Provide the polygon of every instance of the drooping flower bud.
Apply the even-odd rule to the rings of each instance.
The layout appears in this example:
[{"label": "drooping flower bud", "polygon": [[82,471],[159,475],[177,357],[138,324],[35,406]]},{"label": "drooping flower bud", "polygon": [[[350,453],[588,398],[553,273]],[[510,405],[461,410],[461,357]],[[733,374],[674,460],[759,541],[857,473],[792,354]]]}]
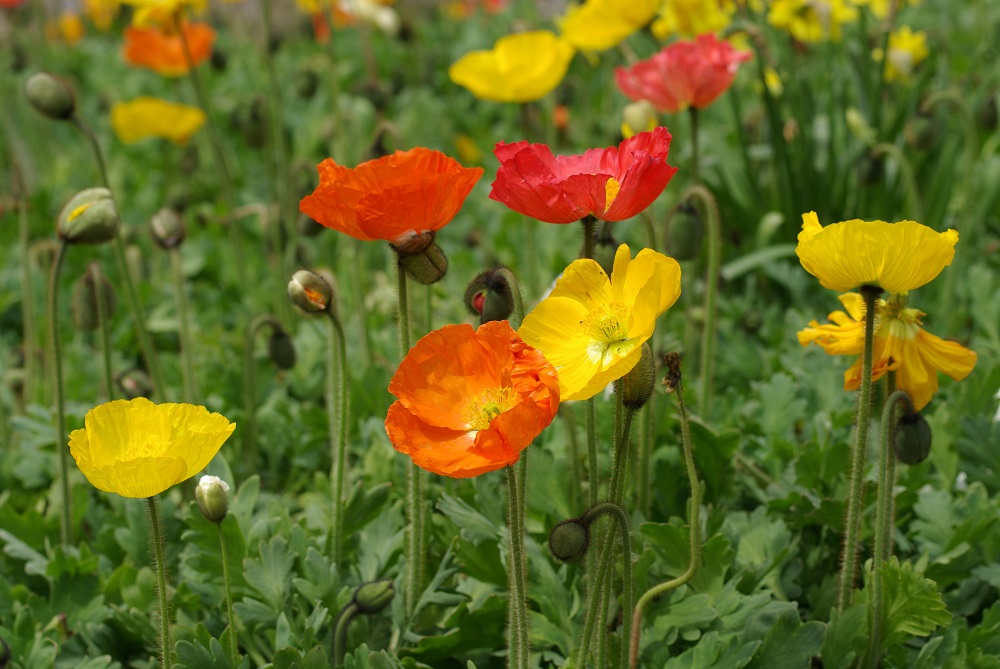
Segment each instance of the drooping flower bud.
[{"label": "drooping flower bud", "polygon": [[133,369],[121,374],[118,378],[118,384],[125,398],[130,400],[139,397],[151,397],[153,392],[153,387],[151,379],[144,371],[137,369]]},{"label": "drooping flower bud", "polygon": [[178,247],[186,237],[186,227],[180,214],[173,209],[164,207],[152,216],[149,224],[151,236],[160,247],[166,250]]},{"label": "drooping flower bud", "polygon": [[288,294],[292,303],[304,311],[312,313],[322,312],[328,309],[332,301],[332,288],[325,280],[316,273],[308,270],[297,270],[288,284]]},{"label": "drooping flower bud", "polygon": [[577,518],[565,520],[556,525],[550,533],[549,542],[549,549],[555,559],[564,563],[570,563],[580,560],[586,553],[589,547],[589,528]]},{"label": "drooping flower bud", "polygon": [[70,244],[100,244],[113,240],[118,233],[119,219],[113,195],[108,189],[99,187],[83,190],[70,199],[60,212],[57,219],[57,231],[60,237]]},{"label": "drooping flower bud", "polygon": [[[105,319],[110,319],[114,314],[116,307],[116,296],[113,286],[104,275],[98,263],[94,262],[89,265],[87,270],[74,285],[71,304],[72,319],[76,328],[80,330],[91,331],[95,330],[101,325],[99,316],[101,309]],[[100,296],[102,303],[99,308],[98,300]]]},{"label": "drooping flower bud", "polygon": [[[429,285],[437,282],[447,273],[448,261],[442,250],[433,240],[433,232],[429,232],[431,241],[418,251],[410,252],[405,252],[395,243],[391,244],[398,253],[400,265],[406,273],[419,283],[425,285]],[[413,245],[406,241],[401,248],[412,248],[418,245],[415,241]]]},{"label": "drooping flower bud", "polygon": [[513,288],[509,283],[503,273],[494,268],[480,273],[469,284],[465,292],[464,300],[466,305],[473,314],[479,316],[481,323],[496,321],[507,320],[513,311],[515,303],[513,292]]},{"label": "drooping flower bud", "polygon": [[931,428],[920,412],[913,412],[903,415],[897,423],[893,447],[897,458],[905,464],[910,465],[918,464],[927,458],[930,451],[932,439]]},{"label": "drooping flower bud", "polygon": [[25,80],[24,89],[25,96],[31,105],[42,114],[54,120],[68,120],[74,116],[76,103],[75,96],[72,88],[66,81],[47,72],[41,71],[31,75]]},{"label": "drooping flower bud", "polygon": [[219,523],[228,515],[230,486],[217,476],[206,475],[201,477],[195,490],[196,501],[203,515],[211,522]]},{"label": "drooping flower bud", "polygon": [[278,368],[286,370],[293,368],[296,361],[296,353],[293,340],[285,330],[279,326],[274,328],[268,342],[268,353],[271,360]]},{"label": "drooping flower bud", "polygon": [[392,580],[385,579],[362,584],[355,589],[353,596],[353,601],[360,613],[368,615],[376,614],[385,609],[392,600],[395,594]]},{"label": "drooping flower bud", "polygon": [[669,255],[679,261],[695,259],[700,253],[703,230],[703,225],[697,210],[689,201],[680,205],[676,213],[670,218],[666,238],[666,245]]},{"label": "drooping flower bud", "polygon": [[640,360],[629,372],[618,381],[622,387],[622,400],[624,406],[633,410],[637,410],[644,406],[652,394],[655,382],[655,363],[650,345],[646,342],[642,344]]}]

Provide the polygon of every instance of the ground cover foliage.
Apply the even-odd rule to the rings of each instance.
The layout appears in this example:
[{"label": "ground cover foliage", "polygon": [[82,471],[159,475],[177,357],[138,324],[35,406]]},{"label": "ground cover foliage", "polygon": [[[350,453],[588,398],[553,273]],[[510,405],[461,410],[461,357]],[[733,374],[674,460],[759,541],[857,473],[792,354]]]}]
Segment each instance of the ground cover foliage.
[{"label": "ground cover foliage", "polygon": [[[220,224],[227,211],[208,126],[180,146],[158,138],[125,145],[110,128],[111,105],[146,94],[198,105],[189,81],[129,66],[120,54],[128,12],[70,44],[44,25],[53,9],[30,0],[2,15],[0,185],[0,667],[150,668],[160,666],[156,583],[145,504],[94,489],[70,463],[73,542],[61,541],[59,453],[91,408],[112,398],[149,392],[141,342],[124,302],[121,268],[110,246],[79,246],[67,253],[59,285],[66,433],[58,442],[50,358],[46,357],[46,283],[57,247],[54,221],[69,197],[102,181],[89,144],[75,126],[41,116],[22,95],[27,75],[45,69],[72,82],[78,110],[106,154],[109,185],[117,200],[128,264],[166,386],[151,399],[200,403],[238,424],[206,471],[231,485],[229,515],[217,526],[198,510],[194,478],[160,494],[175,668],[498,667],[509,665],[507,484],[501,470],[468,479],[427,477],[425,573],[414,601],[405,602],[408,459],[392,448],[384,425],[398,363],[396,259],[385,243],[358,241],[300,218],[297,202],[318,184],[314,166],[328,156],[348,167],[398,149],[429,147],[486,170],[456,218],[435,237],[448,259],[448,274],[429,287],[410,282],[411,341],[449,323],[476,322],[462,300],[468,282],[500,262],[517,274],[528,311],[579,252],[581,226],[539,224],[487,197],[499,163],[490,152],[496,142],[543,141],[559,154],[618,144],[626,99],[614,85],[613,67],[653,55],[664,43],[644,28],[613,49],[574,57],[560,86],[534,103],[501,103],[478,99],[448,78],[448,67],[463,55],[524,27],[554,29],[560,8],[515,1],[496,14],[478,6],[397,4],[402,26],[395,36],[365,24],[334,28],[331,42],[316,41],[311,20],[292,3],[273,2],[272,33],[264,38],[260,4],[217,5],[202,17],[218,30],[214,57],[197,70],[232,179],[235,224]],[[686,573],[690,557],[689,494],[676,395],[663,388],[665,354],[680,352],[700,494],[700,564],[692,579],[648,604],[642,622],[638,666],[661,668],[1000,668],[1000,290],[1000,164],[995,61],[1000,15],[989,0],[896,6],[893,21],[927,32],[930,54],[904,79],[883,81],[871,52],[883,45],[885,23],[865,4],[836,40],[801,43],[766,21],[768,5],[741,7],[727,27],[752,54],[727,93],[699,113],[694,144],[689,114],[659,114],[674,137],[667,162],[680,169],[660,197],[642,214],[607,231],[634,251],[651,245],[682,262],[682,292],[650,339],[657,366],[653,397],[635,418],[623,505],[631,526],[631,572],[636,594]],[[955,261],[934,281],[910,294],[927,330],[977,352],[976,368],[960,383],[947,378],[922,412],[934,435],[927,460],[896,471],[894,557],[874,565],[876,457],[885,382],[875,384],[861,532],[858,589],[843,608],[835,601],[858,395],[842,388],[850,359],[798,344],[795,333],[842,306],[794,257],[802,214],[813,210],[824,224],[851,219],[915,220],[937,231],[959,230]],[[561,565],[546,547],[551,528],[588,510],[591,479],[605,500],[611,468],[615,401],[610,392],[595,399],[599,472],[586,476],[584,402],[567,403],[526,451],[524,539],[531,666],[566,667],[581,642],[594,560],[604,550],[602,521],[586,559]],[[325,270],[335,283],[333,302],[346,332],[347,464],[340,513],[332,512],[327,322],[292,308],[285,290],[292,271]],[[72,318],[74,284],[97,261],[118,293],[108,337],[115,387],[105,383],[100,338]],[[698,179],[717,203],[723,243],[714,318],[706,311],[705,221],[675,212],[693,177],[695,150]],[[621,556],[611,579],[613,595],[588,666],[621,666]],[[152,242],[147,222],[168,205],[182,212],[187,238],[171,252]],[[186,388],[175,274],[187,296],[193,376]],[[882,661],[869,653],[874,570],[880,570]],[[248,329],[261,314],[271,314],[294,346],[294,365],[277,353],[269,325]],[[701,357],[705,322],[715,335],[708,394]],[[358,611],[358,587],[379,583],[379,607]],[[231,628],[226,605],[226,571],[237,625]],[[233,244],[232,226],[240,227],[242,260]],[[330,548],[339,516],[339,557]]]}]

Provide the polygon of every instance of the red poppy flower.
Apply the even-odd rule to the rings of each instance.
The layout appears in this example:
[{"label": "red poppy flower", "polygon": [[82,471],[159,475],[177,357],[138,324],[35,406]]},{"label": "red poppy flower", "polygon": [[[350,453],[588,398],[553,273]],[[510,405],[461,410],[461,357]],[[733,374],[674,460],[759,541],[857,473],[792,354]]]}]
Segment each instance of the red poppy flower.
[{"label": "red poppy flower", "polygon": [[614,73],[619,90],[632,100],[649,100],[661,112],[672,113],[692,107],[701,109],[711,104],[731,85],[736,75],[739,64],[751,58],[751,53],[737,50],[728,42],[719,40],[712,34],[698,36],[697,41],[678,41],[666,47],[650,58],[628,67],[617,67]]},{"label": "red poppy flower", "polygon": [[313,193],[300,201],[300,210],[321,224],[362,240],[382,240],[397,243],[409,237],[442,228],[454,218],[470,191],[483,173],[483,168],[464,168],[455,160],[438,151],[420,147],[365,162],[352,169],[340,166],[329,157],[318,165],[320,183]]},{"label": "red poppy flower", "polygon": [[[176,32],[151,27],[145,28],[127,27],[124,32],[125,40],[123,54],[127,63],[134,66],[147,68],[165,76],[182,76],[188,73],[188,66],[181,38]],[[200,23],[189,23],[185,22],[182,27],[189,47],[193,64],[197,66],[210,57],[216,33],[209,25]]]},{"label": "red poppy flower", "polygon": [[23,4],[24,0],[0,0],[0,7],[7,8],[13,8]]},{"label": "red poppy flower", "polygon": [[457,478],[471,477],[516,463],[521,453],[553,419],[559,405],[559,385],[556,371],[540,352],[523,342],[506,321],[490,321],[475,330],[467,324],[446,326],[421,338],[403,360],[389,385],[389,391],[399,399],[389,407],[385,425],[387,433],[396,450],[409,455],[415,464],[436,474]]},{"label": "red poppy flower", "polygon": [[587,150],[583,155],[553,156],[548,146],[521,141],[513,144],[498,143],[493,151],[501,163],[489,197],[516,211],[541,221],[564,224],[579,220],[589,215],[607,221],[619,221],[632,217],[646,208],[660,195],[678,168],[665,164],[672,136],[665,127],[659,127],[650,132],[640,133],[624,141],[617,147]]}]

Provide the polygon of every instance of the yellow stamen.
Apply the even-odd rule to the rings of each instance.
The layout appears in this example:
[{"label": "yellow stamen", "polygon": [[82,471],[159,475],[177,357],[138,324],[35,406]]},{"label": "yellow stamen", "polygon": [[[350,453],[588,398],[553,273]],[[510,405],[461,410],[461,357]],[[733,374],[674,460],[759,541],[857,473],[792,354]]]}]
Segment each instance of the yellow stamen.
[{"label": "yellow stamen", "polygon": [[488,428],[496,417],[511,409],[517,404],[518,396],[514,388],[503,387],[487,389],[466,406],[464,413],[466,423],[474,430],[484,430]]}]

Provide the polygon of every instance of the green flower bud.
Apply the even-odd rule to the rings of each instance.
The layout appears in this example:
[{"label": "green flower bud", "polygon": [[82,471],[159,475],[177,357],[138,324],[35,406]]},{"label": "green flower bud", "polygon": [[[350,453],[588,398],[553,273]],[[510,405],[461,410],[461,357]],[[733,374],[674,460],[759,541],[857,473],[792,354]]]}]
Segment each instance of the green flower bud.
[{"label": "green flower bud", "polygon": [[153,388],[151,379],[144,371],[137,369],[133,369],[121,374],[118,378],[118,384],[122,392],[126,399],[133,399],[137,397],[151,397],[153,393]]},{"label": "green flower bud", "polygon": [[109,189],[99,187],[83,190],[69,200],[60,212],[57,219],[57,231],[60,237],[70,244],[99,244],[113,240],[118,233],[119,219],[114,199]]},{"label": "green flower bud", "polygon": [[403,253],[394,243],[393,248],[399,252],[399,261],[402,268],[417,282],[424,285],[429,285],[437,282],[445,275],[448,267],[448,261],[440,247],[432,241],[425,248],[414,253]]},{"label": "green flower bud", "polygon": [[640,361],[630,371],[617,382],[622,386],[623,405],[633,410],[639,410],[649,399],[652,394],[655,381],[655,364],[651,347],[647,342],[642,345]]},{"label": "green flower bud", "polygon": [[392,580],[380,580],[359,585],[354,592],[353,601],[359,612],[368,615],[377,614],[388,606],[395,594]]},{"label": "green flower bud", "polygon": [[186,227],[182,218],[178,212],[170,208],[163,208],[154,214],[149,223],[150,232],[154,240],[161,248],[168,250],[179,246],[186,237]]},{"label": "green flower bud", "polygon": [[560,562],[569,563],[580,560],[586,553],[589,547],[589,528],[577,518],[562,521],[551,531],[549,539],[549,548],[553,557]]},{"label": "green flower bud", "polygon": [[465,291],[464,302],[472,313],[480,317],[480,322],[499,321],[508,319],[514,308],[513,288],[509,284],[503,274],[494,269],[490,269],[480,273],[472,280]]},{"label": "green flower bud", "polygon": [[330,306],[333,296],[331,285],[316,273],[308,270],[300,270],[295,272],[288,285],[288,294],[292,303],[304,311],[311,313],[326,311]]},{"label": "green flower bud", "polygon": [[676,213],[670,218],[666,236],[666,247],[669,255],[679,261],[690,260],[698,257],[700,252],[703,233],[703,225],[696,208],[688,202],[681,204]]},{"label": "green flower bud", "polygon": [[47,72],[41,71],[31,75],[25,80],[24,89],[25,96],[31,105],[42,114],[54,120],[68,120],[74,116],[76,103],[74,91],[66,81]]},{"label": "green flower bud", "polygon": [[928,457],[930,451],[932,439],[931,429],[928,423],[919,412],[904,414],[897,423],[893,448],[898,460],[908,465],[914,465],[920,463]]},{"label": "green flower bud", "polygon": [[278,368],[286,370],[293,368],[296,361],[296,353],[293,340],[284,329],[278,327],[273,329],[271,336],[268,341],[268,351],[270,359]]},{"label": "green flower bud", "polygon": [[104,319],[110,319],[116,310],[116,295],[112,285],[103,274],[98,263],[94,262],[90,264],[87,270],[74,285],[71,306],[72,319],[76,328],[80,330],[92,331],[100,327],[98,301],[99,294],[103,303]]},{"label": "green flower bud", "polygon": [[196,501],[203,515],[212,522],[219,523],[228,515],[230,486],[217,476],[206,475],[201,477],[195,490]]}]

